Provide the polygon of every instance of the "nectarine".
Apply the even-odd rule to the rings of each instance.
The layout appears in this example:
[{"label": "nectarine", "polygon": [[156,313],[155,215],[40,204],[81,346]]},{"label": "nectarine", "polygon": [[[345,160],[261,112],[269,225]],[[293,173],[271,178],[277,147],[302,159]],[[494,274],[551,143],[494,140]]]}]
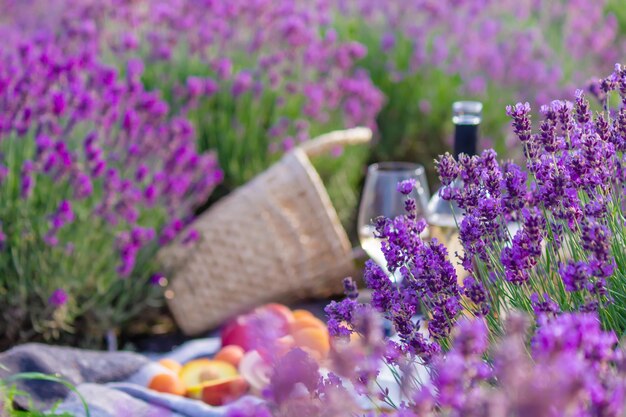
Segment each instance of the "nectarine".
[{"label": "nectarine", "polygon": [[178,362],[174,360],[166,358],[158,361],[159,364],[172,371],[177,374],[179,373],[182,368],[182,365]]},{"label": "nectarine", "polygon": [[234,377],[238,375],[237,369],[231,364],[223,361],[204,359],[198,359],[189,362],[183,366],[179,374],[180,378],[187,387],[196,386],[208,381]]},{"label": "nectarine", "polygon": [[266,343],[267,333],[269,329],[274,337],[280,337],[289,333],[290,326],[290,322],[293,321],[293,316],[288,308],[279,304],[269,304],[257,308],[247,315],[240,316],[226,324],[222,330],[222,346],[235,345],[242,347],[246,352],[254,349],[261,348],[263,343]]},{"label": "nectarine", "polygon": [[305,317],[311,317],[315,318],[315,317],[310,311],[302,309],[297,309],[292,311],[292,314],[296,320]]},{"label": "nectarine", "polygon": [[240,316],[229,322],[223,327],[221,332],[222,346],[233,345],[239,346],[246,351],[251,350],[254,342],[251,332],[251,326],[248,322],[247,316]]},{"label": "nectarine", "polygon": [[248,384],[241,376],[236,376],[234,377],[224,378],[211,381],[195,386],[189,388],[187,392],[187,396],[193,398],[200,399],[204,402],[210,405],[217,406],[224,405],[237,399],[248,391]]},{"label": "nectarine", "polygon": [[258,310],[266,310],[281,316],[286,323],[292,322],[294,320],[294,316],[291,310],[286,306],[281,304],[275,303],[269,303],[257,309]]},{"label": "nectarine", "polygon": [[282,357],[295,346],[295,341],[292,335],[287,335],[277,339],[276,344],[275,342],[276,357]]},{"label": "nectarine", "polygon": [[324,322],[317,318],[313,316],[308,317],[304,316],[296,319],[290,324],[290,333],[292,334],[302,329],[307,328],[318,328],[326,330],[327,328]]},{"label": "nectarine", "polygon": [[177,395],[184,395],[186,390],[184,384],[176,374],[170,373],[162,373],[154,376],[149,383],[148,388],[159,392],[172,394]]},{"label": "nectarine", "polygon": [[328,354],[330,347],[329,335],[327,330],[316,327],[307,327],[299,330],[293,333],[293,336],[296,346],[300,347],[309,352],[314,357],[319,360],[326,358]]},{"label": "nectarine", "polygon": [[236,367],[238,367],[239,363],[245,352],[243,348],[239,346],[235,345],[229,345],[223,347],[214,357],[215,360],[220,360],[231,364]]}]

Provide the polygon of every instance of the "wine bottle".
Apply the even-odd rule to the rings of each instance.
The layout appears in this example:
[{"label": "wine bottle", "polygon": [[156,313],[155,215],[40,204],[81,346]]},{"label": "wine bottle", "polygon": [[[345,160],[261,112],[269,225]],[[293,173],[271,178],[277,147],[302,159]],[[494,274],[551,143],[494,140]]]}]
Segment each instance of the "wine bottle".
[{"label": "wine bottle", "polygon": [[[459,239],[458,227],[463,217],[462,211],[454,201],[447,201],[440,197],[440,188],[432,197],[428,205],[428,218],[430,239],[435,239],[447,246],[449,254],[453,257],[455,253],[462,254],[462,246]],[[454,135],[454,157],[458,160],[459,155],[463,153],[469,156],[477,155],[478,130],[482,117],[482,103],[475,101],[458,101],[453,104],[453,115],[452,120],[455,126]],[[456,188],[463,187],[462,181],[458,179],[450,185]],[[457,266],[457,275],[460,279],[465,274],[461,267]]]}]

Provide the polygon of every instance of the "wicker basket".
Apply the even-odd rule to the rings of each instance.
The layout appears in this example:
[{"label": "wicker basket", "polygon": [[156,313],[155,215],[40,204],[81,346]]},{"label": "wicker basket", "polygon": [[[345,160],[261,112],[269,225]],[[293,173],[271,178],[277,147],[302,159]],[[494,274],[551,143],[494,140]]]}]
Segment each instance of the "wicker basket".
[{"label": "wicker basket", "polygon": [[340,291],[342,278],[355,272],[350,243],[319,176],[311,164],[309,157],[326,152],[334,146],[369,142],[372,132],[365,127],[329,133],[312,140],[286,154],[281,160],[264,172],[217,203],[196,219],[191,226],[199,232],[201,238],[191,246],[183,244],[180,239],[161,251],[159,258],[171,281],[168,305],[182,331],[189,335],[199,334],[250,308],[268,301],[290,302],[302,298],[326,296]]}]

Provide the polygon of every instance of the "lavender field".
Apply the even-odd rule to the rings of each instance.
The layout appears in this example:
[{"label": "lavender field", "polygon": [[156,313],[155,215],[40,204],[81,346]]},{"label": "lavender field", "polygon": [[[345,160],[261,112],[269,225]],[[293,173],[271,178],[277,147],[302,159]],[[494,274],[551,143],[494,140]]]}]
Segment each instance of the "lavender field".
[{"label": "lavender field", "polygon": [[[94,349],[131,348],[136,337],[157,337],[153,324],[166,319],[168,333],[181,333],[167,306],[175,296],[171,285],[177,274],[163,258],[170,247],[201,260],[200,245],[243,243],[228,275],[218,279],[232,294],[237,273],[261,274],[245,264],[271,268],[274,261],[295,274],[280,296],[258,295],[259,304],[284,301],[295,307],[262,307],[223,326],[222,345],[241,347],[225,354],[224,365],[189,374],[175,366],[152,390],[203,400],[208,407],[236,402],[217,412],[230,417],[349,416],[445,417],[494,416],[625,416],[626,370],[622,338],[626,332],[626,68],[626,2],[615,0],[0,0],[0,347],[2,351],[31,342]],[[305,299],[296,283],[310,237],[298,234],[281,253],[252,254],[244,241],[265,238],[269,249],[279,235],[260,202],[258,217],[228,219],[244,236],[208,235],[200,219],[227,199],[253,189],[260,177],[328,132],[359,127],[373,133],[371,143],[331,146],[309,157],[340,235],[332,251],[358,246],[369,164],[393,161],[422,164],[425,180],[405,179],[379,192],[378,199],[402,199],[403,212],[366,218],[381,258],[357,261],[353,277],[344,279],[345,296],[327,293],[324,323],[296,307]],[[453,102],[480,101],[480,134],[475,155],[455,153],[459,132],[451,121]],[[453,242],[434,238],[432,216],[414,195],[423,186],[457,213],[449,227]],[[282,201],[268,211],[283,213],[290,234],[299,227],[293,203]],[[0,392],[6,404],[15,403],[11,384],[0,373]],[[266,222],[266,237],[244,235],[251,221]],[[262,199],[249,191],[245,200],[252,204]],[[239,361],[256,352],[243,372]],[[294,188],[292,202],[305,197]],[[272,283],[258,282],[260,294]],[[23,415],[7,404],[8,415]],[[48,410],[35,415],[68,415]],[[239,313],[259,306],[244,305]]]}]

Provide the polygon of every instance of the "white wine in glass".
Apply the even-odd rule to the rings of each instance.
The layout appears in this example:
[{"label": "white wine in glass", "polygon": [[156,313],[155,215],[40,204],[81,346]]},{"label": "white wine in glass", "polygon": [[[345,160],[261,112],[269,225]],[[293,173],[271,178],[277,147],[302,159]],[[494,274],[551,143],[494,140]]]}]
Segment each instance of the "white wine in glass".
[{"label": "white wine in glass", "polygon": [[[359,208],[358,225],[358,232],[361,246],[371,259],[388,272],[386,261],[381,249],[381,240],[374,236],[375,229],[373,223],[374,219],[381,216],[392,218],[405,214],[405,201],[409,198],[413,198],[416,203],[417,216],[426,218],[426,207],[430,196],[426,179],[424,167],[418,164],[403,162],[385,162],[374,164],[369,166]],[[415,187],[409,195],[403,195],[397,189],[397,183],[409,179],[415,179]]]},{"label": "white wine in glass", "polygon": [[386,263],[384,255],[381,249],[382,240],[374,236],[375,231],[375,227],[372,225],[365,225],[359,228],[359,237],[360,243],[362,248],[371,259],[379,265],[386,269]]}]

